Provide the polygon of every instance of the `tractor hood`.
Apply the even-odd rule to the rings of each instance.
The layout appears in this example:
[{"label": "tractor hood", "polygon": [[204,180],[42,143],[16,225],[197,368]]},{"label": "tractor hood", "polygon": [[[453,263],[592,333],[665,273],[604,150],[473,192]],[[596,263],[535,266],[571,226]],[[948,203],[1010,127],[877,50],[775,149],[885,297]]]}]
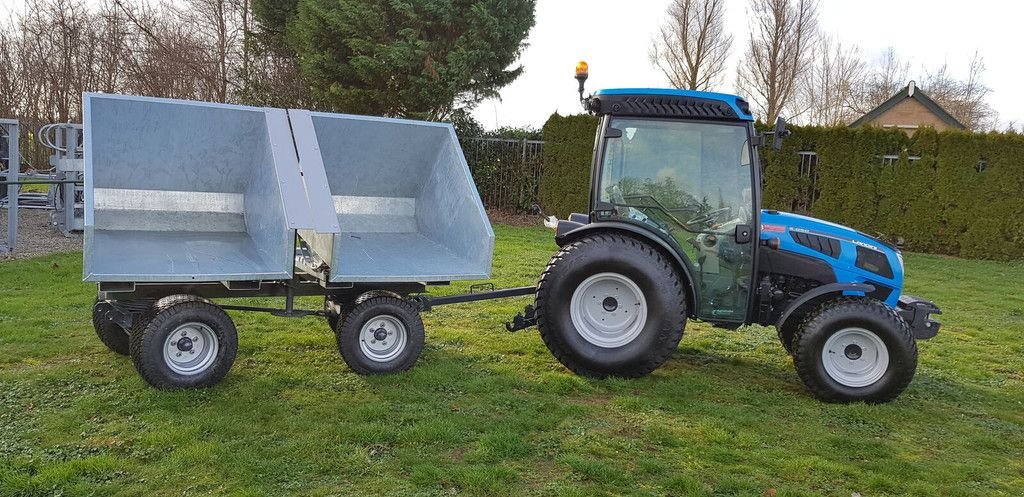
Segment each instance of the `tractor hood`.
[{"label": "tractor hood", "polygon": [[763,209],[761,219],[761,230],[760,237],[768,247],[774,246],[780,250],[820,260],[827,263],[832,269],[838,282],[860,282],[869,283],[884,290],[873,296],[894,306],[902,288],[903,276],[903,260],[899,250],[894,246],[851,228],[834,223],[802,215]]},{"label": "tractor hood", "polygon": [[841,236],[862,245],[882,251],[890,251],[899,252],[898,248],[892,244],[871,236],[849,227],[813,217],[793,213],[770,210],[762,210],[762,233],[766,232],[771,233],[772,225],[823,232],[835,236]]}]

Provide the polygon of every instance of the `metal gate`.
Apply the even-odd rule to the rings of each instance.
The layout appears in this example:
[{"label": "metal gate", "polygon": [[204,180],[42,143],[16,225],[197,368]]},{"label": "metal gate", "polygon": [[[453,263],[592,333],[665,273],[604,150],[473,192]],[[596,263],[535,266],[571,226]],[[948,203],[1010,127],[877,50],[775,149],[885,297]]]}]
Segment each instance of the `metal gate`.
[{"label": "metal gate", "polygon": [[543,141],[539,140],[473,137],[464,139],[462,144],[465,156],[484,204],[487,208],[523,212],[529,211],[532,204],[537,202],[540,182],[543,168]]}]

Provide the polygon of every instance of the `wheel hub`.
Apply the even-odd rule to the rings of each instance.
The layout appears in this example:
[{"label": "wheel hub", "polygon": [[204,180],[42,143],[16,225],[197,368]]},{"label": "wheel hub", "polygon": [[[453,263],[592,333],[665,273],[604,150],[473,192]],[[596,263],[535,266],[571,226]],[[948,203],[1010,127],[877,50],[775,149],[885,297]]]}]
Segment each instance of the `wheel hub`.
[{"label": "wheel hub", "polygon": [[606,272],[592,275],[579,284],[573,294],[570,304],[570,317],[577,332],[588,342],[601,348],[615,348],[624,346],[632,342],[642,331],[646,322],[647,306],[646,299],[639,287],[630,278],[618,273]]},{"label": "wheel hub", "polygon": [[888,370],[889,356],[887,347],[878,335],[864,328],[851,327],[839,330],[832,334],[825,343],[822,350],[822,364],[829,377],[845,386],[857,388],[869,386],[880,380]]},{"label": "wheel hub", "polygon": [[849,360],[857,360],[863,355],[863,351],[860,346],[854,344],[850,344],[845,347],[844,354]]},{"label": "wheel hub", "polygon": [[164,362],[169,369],[175,373],[186,376],[198,375],[206,371],[215,363],[219,349],[218,337],[211,327],[206,324],[197,322],[191,322],[180,325],[167,336],[163,350],[163,356]]},{"label": "wheel hub", "polygon": [[380,315],[366,321],[360,332],[360,350],[367,358],[375,362],[386,362],[395,359],[405,350],[408,340],[408,333],[404,324],[400,319],[390,315]]},{"label": "wheel hub", "polygon": [[183,337],[177,341],[176,346],[179,351],[186,352],[190,351],[194,348],[194,343],[192,339],[188,337]]}]

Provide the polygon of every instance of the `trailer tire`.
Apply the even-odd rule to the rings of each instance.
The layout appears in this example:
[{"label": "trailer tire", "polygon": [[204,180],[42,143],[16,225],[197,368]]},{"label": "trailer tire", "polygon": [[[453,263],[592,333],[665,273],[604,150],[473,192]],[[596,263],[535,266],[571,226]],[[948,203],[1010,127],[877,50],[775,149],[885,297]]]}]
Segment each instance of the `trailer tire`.
[{"label": "trailer tire", "polygon": [[664,364],[676,349],[683,334],[687,318],[686,291],[677,269],[660,251],[637,239],[619,233],[602,233],[587,236],[565,246],[549,262],[538,283],[535,306],[540,334],[547,347],[562,364],[579,375],[590,377],[643,377]]},{"label": "trailer tire", "polygon": [[195,296],[177,295],[159,300],[145,315],[146,321],[141,320],[130,340],[130,350],[133,363],[140,376],[153,387],[166,390],[202,388],[218,384],[231,368],[237,353],[237,331],[231,319],[221,308],[206,300]]},{"label": "trailer tire", "polygon": [[414,365],[422,352],[425,338],[424,328],[418,307],[407,300],[389,295],[379,295],[359,300],[357,305],[345,312],[336,330],[336,340],[339,351],[343,359],[353,371],[365,375],[391,374],[405,371]]},{"label": "trailer tire", "polygon": [[129,332],[117,324],[107,318],[107,313],[111,308],[109,303],[97,299],[94,303],[92,314],[92,323],[95,331],[99,339],[109,350],[121,355],[125,356],[129,355]]},{"label": "trailer tire", "polygon": [[330,328],[333,331],[337,330],[340,319],[343,313],[343,308],[340,302],[338,302],[329,296],[325,296],[324,307],[324,317]]},{"label": "trailer tire", "polygon": [[915,339],[906,322],[892,309],[877,300],[862,298],[841,298],[825,303],[806,317],[793,339],[793,355],[795,368],[800,378],[813,395],[822,401],[842,403],[858,402],[883,403],[891,401],[904,391],[913,378],[917,363],[917,351]]}]

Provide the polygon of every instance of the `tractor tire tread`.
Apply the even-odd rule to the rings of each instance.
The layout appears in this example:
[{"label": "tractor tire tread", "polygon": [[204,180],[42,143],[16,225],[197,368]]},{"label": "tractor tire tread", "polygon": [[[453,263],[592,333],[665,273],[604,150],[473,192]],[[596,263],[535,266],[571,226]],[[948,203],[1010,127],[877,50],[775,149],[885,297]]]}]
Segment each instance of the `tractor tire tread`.
[{"label": "tractor tire tread", "polygon": [[[799,377],[814,396],[826,402],[845,403],[861,400],[870,403],[885,403],[891,401],[900,395],[912,381],[917,362],[917,353],[916,340],[908,324],[891,308],[878,300],[862,297],[844,297],[824,302],[814,311],[807,314],[803,319],[793,338],[793,355],[794,365]],[[830,322],[838,317],[851,314],[876,317],[889,322],[896,328],[895,337],[908,352],[911,374],[897,376],[897,380],[876,394],[864,399],[851,399],[847,396],[822,384],[815,373],[814,354],[805,353],[804,348],[814,345],[804,339],[807,334],[818,328],[821,323]]]},{"label": "tractor tire tread", "polygon": [[[599,233],[583,237],[562,247],[551,259],[540,276],[536,291],[535,304],[538,330],[544,343],[559,362],[578,375],[594,378],[604,378],[610,376],[629,378],[636,378],[648,375],[666,362],[675,351],[683,335],[687,317],[686,310],[686,296],[675,266],[658,250],[631,236],[615,233]],[[665,346],[659,348],[640,364],[629,369],[617,371],[613,374],[593,369],[580,364],[575,356],[556,335],[550,331],[545,309],[548,298],[547,294],[553,279],[558,277],[561,266],[577,252],[587,246],[596,243],[622,245],[623,251],[641,251],[646,257],[650,257],[662,268],[665,273],[673,275],[670,291],[681,304],[677,306],[680,311]]]}]

